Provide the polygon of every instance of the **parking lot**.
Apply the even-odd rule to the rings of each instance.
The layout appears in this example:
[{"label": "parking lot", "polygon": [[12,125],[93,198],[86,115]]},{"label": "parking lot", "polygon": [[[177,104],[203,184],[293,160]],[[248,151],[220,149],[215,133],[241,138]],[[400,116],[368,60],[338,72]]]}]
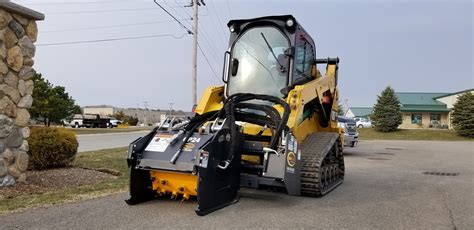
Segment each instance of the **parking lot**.
[{"label": "parking lot", "polygon": [[[195,201],[184,202],[167,200],[158,200],[135,206],[128,206],[122,201],[128,197],[125,192],[82,202],[57,205],[4,216],[0,216],[1,229],[21,228],[48,229],[81,229],[85,228],[104,229],[132,229],[183,228],[215,229],[230,228],[277,228],[288,229],[292,228],[351,229],[474,229],[474,223],[474,157],[474,142],[391,141],[362,141],[357,148],[346,149],[346,175],[344,183],[334,191],[322,198],[294,197],[279,193],[246,189],[242,189],[240,201],[235,204],[204,217],[200,217],[194,214]],[[458,173],[446,175],[428,175],[424,172],[443,173]]]}]

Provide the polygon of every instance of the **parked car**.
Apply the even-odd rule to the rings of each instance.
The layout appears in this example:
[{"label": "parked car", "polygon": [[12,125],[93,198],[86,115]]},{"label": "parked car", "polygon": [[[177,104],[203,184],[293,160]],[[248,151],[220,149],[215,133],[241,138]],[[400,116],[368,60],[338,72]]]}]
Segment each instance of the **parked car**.
[{"label": "parked car", "polygon": [[369,128],[373,127],[372,123],[369,119],[365,118],[355,118],[356,126],[359,128]]},{"label": "parked car", "polygon": [[344,129],[344,146],[354,147],[357,146],[359,138],[359,134],[357,130],[356,122],[354,119],[345,117],[338,117],[338,126]]},{"label": "parked car", "polygon": [[117,127],[119,124],[123,124],[122,123],[120,120],[114,119],[110,119],[109,124],[109,128]]}]

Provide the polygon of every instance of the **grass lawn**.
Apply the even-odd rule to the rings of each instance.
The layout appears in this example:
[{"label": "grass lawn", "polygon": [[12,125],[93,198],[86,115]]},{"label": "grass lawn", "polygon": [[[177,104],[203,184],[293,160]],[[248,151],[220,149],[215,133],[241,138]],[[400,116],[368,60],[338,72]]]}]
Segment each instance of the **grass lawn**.
[{"label": "grass lawn", "polygon": [[108,194],[120,191],[126,191],[128,180],[128,168],[126,162],[127,148],[117,148],[111,149],[78,153],[75,161],[72,165],[80,167],[100,169],[110,169],[122,173],[116,178],[107,179],[96,184],[76,187],[71,187],[43,194],[21,196],[8,199],[0,199],[0,214],[8,213],[14,211],[28,208],[54,204],[69,201],[74,201],[87,199],[95,197],[99,197]]},{"label": "grass lawn", "polygon": [[151,130],[155,127],[132,127],[130,128],[111,128],[113,129],[107,128],[68,128],[68,130],[72,130],[74,132],[79,135],[82,134],[97,134],[116,133],[124,133],[131,132],[144,131]]},{"label": "grass lawn", "polygon": [[458,136],[456,132],[451,130],[445,130],[423,129],[403,129],[392,132],[387,132],[387,133],[375,131],[375,129],[371,128],[359,128],[359,136],[361,140],[426,140],[457,141],[474,141],[474,138],[467,138],[460,136]]}]

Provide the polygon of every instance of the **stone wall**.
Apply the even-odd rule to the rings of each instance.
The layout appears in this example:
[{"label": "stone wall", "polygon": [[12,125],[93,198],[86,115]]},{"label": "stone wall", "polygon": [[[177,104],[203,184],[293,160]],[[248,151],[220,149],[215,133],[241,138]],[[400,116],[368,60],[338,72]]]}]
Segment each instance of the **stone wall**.
[{"label": "stone wall", "polygon": [[36,50],[33,43],[36,42],[38,33],[36,21],[44,19],[44,15],[10,2],[0,2],[0,187],[11,185],[17,182],[22,182],[26,180],[26,171],[28,167],[28,144],[27,139],[30,133],[29,125],[30,115],[28,110],[32,105],[33,100],[32,95],[34,86],[32,78],[36,71],[32,68],[34,63],[33,58],[35,55]]}]

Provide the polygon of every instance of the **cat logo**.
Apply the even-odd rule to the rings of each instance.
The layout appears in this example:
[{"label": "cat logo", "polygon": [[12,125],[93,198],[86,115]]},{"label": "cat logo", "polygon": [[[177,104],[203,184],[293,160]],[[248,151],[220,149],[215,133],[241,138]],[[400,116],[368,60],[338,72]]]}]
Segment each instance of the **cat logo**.
[{"label": "cat logo", "polygon": [[287,162],[288,166],[293,167],[295,166],[296,161],[296,157],[294,153],[293,152],[289,152],[287,156]]}]

